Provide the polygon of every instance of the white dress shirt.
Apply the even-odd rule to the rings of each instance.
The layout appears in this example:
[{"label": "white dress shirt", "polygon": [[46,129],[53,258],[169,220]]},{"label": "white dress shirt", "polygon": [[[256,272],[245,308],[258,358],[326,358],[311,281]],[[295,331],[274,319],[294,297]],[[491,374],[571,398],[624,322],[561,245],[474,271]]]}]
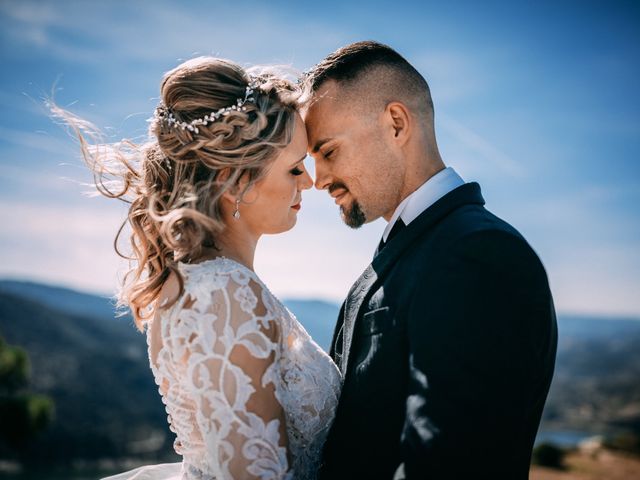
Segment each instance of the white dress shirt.
[{"label": "white dress shirt", "polygon": [[405,225],[408,225],[425,210],[446,194],[465,183],[463,180],[452,167],[447,167],[430,178],[416,190],[408,196],[399,204],[387,225],[383,233],[383,240],[385,243],[390,232],[399,217],[401,218]]}]

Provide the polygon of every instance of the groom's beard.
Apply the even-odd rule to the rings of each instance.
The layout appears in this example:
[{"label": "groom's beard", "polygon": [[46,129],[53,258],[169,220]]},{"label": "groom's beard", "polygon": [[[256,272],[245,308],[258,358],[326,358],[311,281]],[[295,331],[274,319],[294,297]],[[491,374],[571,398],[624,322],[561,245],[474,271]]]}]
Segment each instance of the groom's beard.
[{"label": "groom's beard", "polygon": [[355,199],[347,211],[341,207],[342,212],[343,216],[343,220],[347,226],[356,229],[362,226],[365,222],[366,218],[358,202]]},{"label": "groom's beard", "polygon": [[[340,208],[343,220],[347,226],[356,229],[362,226],[366,221],[365,215],[357,200],[354,199],[350,206],[346,208],[341,206]],[[349,190],[344,183],[339,181],[331,184],[328,188],[330,194],[336,190],[341,189],[350,194]]]}]

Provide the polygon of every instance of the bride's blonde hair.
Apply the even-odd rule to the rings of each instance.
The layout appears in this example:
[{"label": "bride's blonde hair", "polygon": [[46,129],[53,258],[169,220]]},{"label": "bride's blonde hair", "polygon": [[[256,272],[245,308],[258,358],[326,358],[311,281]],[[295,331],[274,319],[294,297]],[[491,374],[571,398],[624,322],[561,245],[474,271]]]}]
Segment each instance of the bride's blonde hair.
[{"label": "bride's blonde hair", "polygon": [[[114,243],[115,250],[122,257],[134,261],[135,265],[126,272],[118,295],[118,306],[129,306],[139,331],[153,315],[161,288],[172,271],[177,275],[182,295],[183,280],[176,265],[178,261],[188,261],[199,256],[203,248],[216,248],[216,237],[223,229],[221,198],[226,190],[238,188],[240,179],[247,180],[245,190],[260,180],[281,149],[288,145],[292,139],[299,92],[295,84],[266,69],[252,69],[252,74],[231,61],[210,57],[199,57],[187,61],[165,74],[161,84],[161,108],[168,110],[177,122],[168,122],[166,115],[155,114],[150,121],[150,141],[139,145],[129,141],[106,143],[98,130],[90,123],[51,103],[52,114],[70,127],[79,139],[83,158],[94,174],[95,186],[105,196],[122,200],[130,204],[127,218],[118,230]],[[247,95],[247,87],[255,83],[253,100],[196,129],[180,128],[219,109],[235,105]],[[125,255],[118,249],[118,240],[128,222],[133,230],[130,237],[132,256]]]}]

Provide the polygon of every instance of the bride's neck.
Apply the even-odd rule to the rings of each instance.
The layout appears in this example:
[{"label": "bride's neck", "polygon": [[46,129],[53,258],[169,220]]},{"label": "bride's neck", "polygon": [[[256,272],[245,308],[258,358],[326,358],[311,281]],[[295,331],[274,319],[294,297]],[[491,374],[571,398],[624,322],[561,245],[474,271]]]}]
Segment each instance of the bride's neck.
[{"label": "bride's neck", "polygon": [[232,223],[226,227],[216,239],[216,244],[219,250],[208,249],[207,252],[203,252],[203,256],[221,257],[222,256],[237,261],[253,271],[255,252],[260,235],[257,235],[251,232],[242,224],[239,222],[236,224]]}]

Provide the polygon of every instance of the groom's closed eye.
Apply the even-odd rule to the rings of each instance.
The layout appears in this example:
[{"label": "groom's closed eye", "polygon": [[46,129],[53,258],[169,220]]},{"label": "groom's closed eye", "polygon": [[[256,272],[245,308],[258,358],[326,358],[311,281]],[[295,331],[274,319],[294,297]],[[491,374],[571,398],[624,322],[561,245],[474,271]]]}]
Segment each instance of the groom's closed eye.
[{"label": "groom's closed eye", "polygon": [[327,159],[328,160],[332,158],[330,157],[335,157],[336,152],[339,148],[339,147],[335,142],[331,142],[333,143],[329,145],[325,145],[323,149],[319,151],[323,158]]},{"label": "groom's closed eye", "polygon": [[335,153],[339,146],[334,138],[327,138],[317,141],[311,150],[311,154],[319,153],[324,160],[330,160],[335,157]]}]

